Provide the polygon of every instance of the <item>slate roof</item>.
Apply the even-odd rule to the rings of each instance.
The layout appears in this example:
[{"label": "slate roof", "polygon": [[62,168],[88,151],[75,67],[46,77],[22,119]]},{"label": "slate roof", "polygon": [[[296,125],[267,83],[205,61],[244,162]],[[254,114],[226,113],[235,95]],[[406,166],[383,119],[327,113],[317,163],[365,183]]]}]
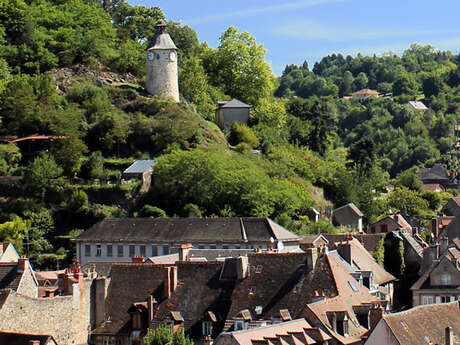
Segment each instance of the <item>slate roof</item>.
[{"label": "slate roof", "polygon": [[383,221],[386,220],[390,220],[394,223],[400,228],[398,229],[408,230],[412,230],[412,227],[400,213],[395,213],[386,216],[382,218],[378,221],[370,225],[370,227],[375,226],[379,224]]},{"label": "slate roof", "polygon": [[0,289],[11,289],[15,291],[18,289],[23,273],[24,272],[18,272],[17,268],[19,264],[15,263],[0,263]]},{"label": "slate roof", "polygon": [[164,20],[160,20],[156,27],[157,27],[157,32],[156,34],[150,43],[147,50],[167,50],[171,49],[178,50],[171,38],[169,34],[166,30],[166,23]]},{"label": "slate roof", "polygon": [[110,275],[111,268],[113,263],[111,262],[87,262],[86,264],[81,267],[81,272],[85,273],[92,270],[93,267],[97,273],[101,276],[105,276],[106,277]]},{"label": "slate roof", "polygon": [[460,301],[438,304],[423,305],[415,307],[406,311],[392,314],[384,315],[383,320],[391,330],[393,334],[401,345],[416,345],[439,344],[445,344],[445,328],[450,326],[457,337],[457,341],[454,340],[454,344],[459,344],[460,330]]},{"label": "slate roof", "polygon": [[418,175],[420,180],[424,181],[425,180],[433,180],[448,181],[449,179],[449,173],[447,169],[445,168],[440,164],[435,164],[433,167],[429,168],[422,168],[418,170]]},{"label": "slate roof", "polygon": [[129,173],[142,173],[146,171],[152,167],[155,163],[155,161],[153,160],[137,160],[132,164],[123,172],[124,174]]},{"label": "slate roof", "polygon": [[150,242],[161,243],[182,242],[186,243],[202,241],[220,243],[249,242],[267,242],[272,238],[285,241],[297,241],[299,237],[267,218],[170,218],[166,219],[136,218],[122,218],[118,219],[104,219],[77,237],[75,241],[112,242],[120,242],[128,240],[134,242]]},{"label": "slate roof", "polygon": [[0,344],[9,345],[28,345],[30,340],[38,340],[40,345],[47,345],[56,344],[54,338],[50,335],[38,335],[30,334],[12,333],[0,331]]},{"label": "slate roof", "polygon": [[160,266],[148,264],[113,264],[110,273],[110,280],[107,291],[107,297],[105,303],[105,322],[97,327],[93,332],[95,334],[127,334],[129,327],[130,316],[128,312],[129,308],[136,302],[144,302],[149,295],[158,296],[162,296],[164,271],[164,266]]},{"label": "slate roof", "polygon": [[218,101],[218,104],[219,108],[250,108],[251,106],[247,104],[236,99],[232,99],[231,101]]},{"label": "slate roof", "polygon": [[456,216],[448,225],[441,230],[439,238],[440,237],[446,237],[451,241],[452,241],[457,238],[460,238],[460,216]]},{"label": "slate roof", "polygon": [[412,234],[406,231],[399,231],[400,234],[414,250],[418,255],[420,258],[421,260],[423,257],[423,248],[415,239]]}]

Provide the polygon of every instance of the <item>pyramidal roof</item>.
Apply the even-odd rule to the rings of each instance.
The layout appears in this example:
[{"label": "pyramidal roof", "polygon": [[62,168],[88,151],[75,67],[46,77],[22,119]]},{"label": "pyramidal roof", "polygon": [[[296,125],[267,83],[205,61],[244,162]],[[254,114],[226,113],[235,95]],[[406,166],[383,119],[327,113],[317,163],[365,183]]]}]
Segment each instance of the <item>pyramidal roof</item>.
[{"label": "pyramidal roof", "polygon": [[166,23],[162,18],[156,26],[157,30],[156,34],[150,43],[147,49],[148,50],[159,50],[161,49],[166,50],[175,49],[173,50],[178,50],[166,29]]},{"label": "pyramidal roof", "polygon": [[218,103],[220,108],[250,108],[250,105],[247,104],[236,99],[232,99],[231,101],[219,101]]}]

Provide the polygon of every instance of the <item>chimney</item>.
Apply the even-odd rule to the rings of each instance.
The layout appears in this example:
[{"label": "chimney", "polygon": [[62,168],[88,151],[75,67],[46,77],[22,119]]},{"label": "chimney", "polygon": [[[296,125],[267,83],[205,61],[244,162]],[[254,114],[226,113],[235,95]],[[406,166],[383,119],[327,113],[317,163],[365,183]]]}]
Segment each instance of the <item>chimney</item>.
[{"label": "chimney", "polygon": [[18,263],[17,268],[18,272],[24,272],[26,270],[26,266],[28,262],[28,258],[22,256],[18,259]]},{"label": "chimney", "polygon": [[190,243],[185,243],[187,244],[181,244],[179,248],[179,261],[187,261],[188,257],[189,251],[194,246]]},{"label": "chimney", "polygon": [[149,295],[147,299],[148,313],[148,320],[149,322],[152,321],[158,308],[158,303],[155,298],[151,295]]},{"label": "chimney", "polygon": [[249,270],[248,257],[246,256],[239,256],[236,261],[237,275],[237,279],[239,280],[244,279],[248,276]]},{"label": "chimney", "polygon": [[376,326],[383,316],[384,311],[382,307],[378,305],[377,305],[370,309],[369,319],[370,325],[370,330],[372,331]]},{"label": "chimney", "polygon": [[40,340],[29,340],[28,345],[40,345]]},{"label": "chimney", "polygon": [[313,270],[314,270],[318,256],[318,249],[316,248],[307,248],[306,252],[307,266],[308,272],[305,273],[307,273]]},{"label": "chimney", "polygon": [[439,240],[440,244],[440,255],[444,253],[448,248],[449,244],[449,238],[445,236],[444,236]]},{"label": "chimney", "polygon": [[105,320],[105,310],[106,288],[106,279],[102,277],[93,280],[94,296],[94,328],[99,327]]},{"label": "chimney", "polygon": [[439,224],[438,217],[435,217],[431,219],[431,227],[432,233],[435,238],[438,238],[439,234]]},{"label": "chimney", "polygon": [[453,336],[453,332],[452,327],[446,327],[445,332],[445,345],[454,345]]},{"label": "chimney", "polygon": [[426,272],[426,271],[431,265],[434,261],[439,259],[440,253],[440,245],[438,244],[433,244],[435,245],[431,245],[424,250],[423,254],[422,269],[422,273]]},{"label": "chimney", "polygon": [[177,286],[177,267],[175,266],[164,267],[164,296],[167,298],[171,297],[172,293],[173,293]]},{"label": "chimney", "polygon": [[351,265],[352,263],[352,253],[351,244],[349,243],[348,243],[340,245],[337,249],[337,251],[342,258]]},{"label": "chimney", "polygon": [[144,259],[143,256],[133,256],[132,259],[132,263],[135,264],[140,264],[144,263]]}]

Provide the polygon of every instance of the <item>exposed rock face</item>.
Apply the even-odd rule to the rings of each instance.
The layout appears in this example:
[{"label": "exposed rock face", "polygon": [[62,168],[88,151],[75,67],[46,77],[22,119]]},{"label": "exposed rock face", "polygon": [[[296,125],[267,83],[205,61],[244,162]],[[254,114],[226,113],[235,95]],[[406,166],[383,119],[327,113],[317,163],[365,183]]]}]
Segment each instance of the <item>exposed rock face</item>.
[{"label": "exposed rock face", "polygon": [[86,78],[92,79],[97,85],[117,85],[125,83],[139,84],[140,80],[130,73],[120,74],[115,73],[103,68],[96,70],[83,65],[78,65],[73,67],[68,67],[57,69],[52,69],[51,71],[53,75],[59,92],[65,93],[69,90],[74,79],[79,77],[83,79]]}]

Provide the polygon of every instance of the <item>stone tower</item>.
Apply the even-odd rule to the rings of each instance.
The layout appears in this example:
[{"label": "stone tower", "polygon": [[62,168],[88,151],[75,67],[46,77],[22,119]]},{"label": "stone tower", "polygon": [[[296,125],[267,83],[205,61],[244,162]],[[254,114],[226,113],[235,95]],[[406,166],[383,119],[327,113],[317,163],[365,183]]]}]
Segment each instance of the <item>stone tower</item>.
[{"label": "stone tower", "polygon": [[172,97],[177,103],[179,100],[178,75],[177,62],[177,48],[171,38],[166,29],[166,23],[164,20],[160,20],[156,27],[157,27],[157,32],[150,44],[147,50],[147,54],[146,87],[148,92],[153,95],[159,95],[165,97]]}]

